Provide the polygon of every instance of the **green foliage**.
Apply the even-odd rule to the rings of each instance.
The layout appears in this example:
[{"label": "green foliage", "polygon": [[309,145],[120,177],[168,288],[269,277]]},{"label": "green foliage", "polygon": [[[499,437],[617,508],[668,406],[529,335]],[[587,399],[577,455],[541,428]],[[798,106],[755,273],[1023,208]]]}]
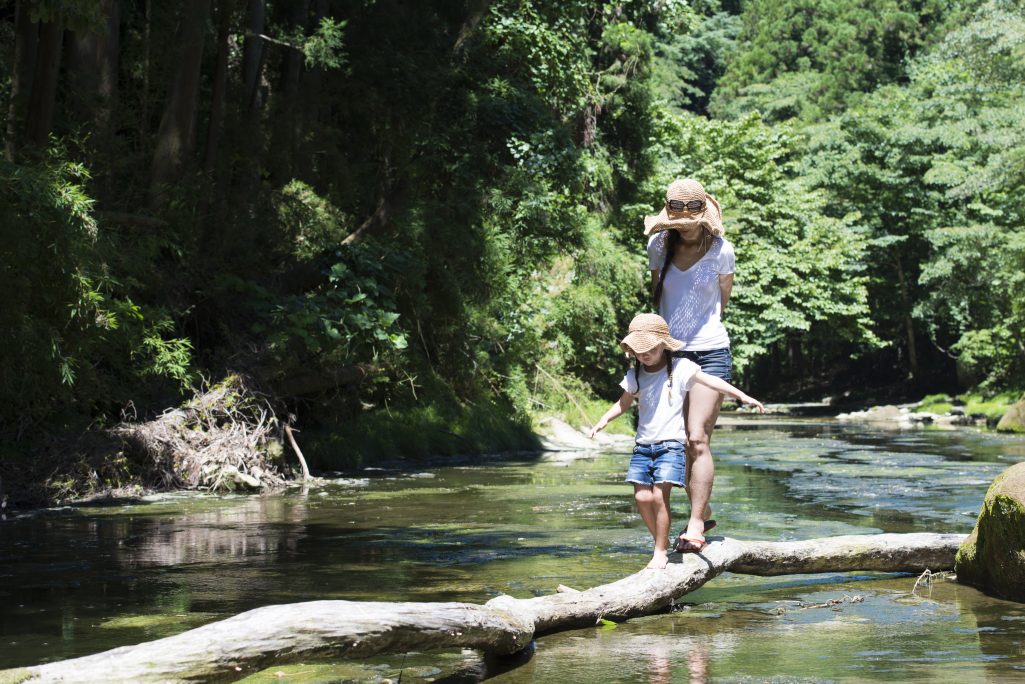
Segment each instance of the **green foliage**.
[{"label": "green foliage", "polygon": [[1025,231],[1003,231],[997,226],[988,225],[966,228],[937,229],[927,234],[934,252],[921,273],[921,282],[927,289],[927,293],[915,309],[916,317],[924,321],[932,339],[951,339],[950,351],[972,378],[983,381],[983,387],[1004,387],[1018,383],[1025,375],[1025,305],[1021,295],[1025,288]]},{"label": "green foliage", "polygon": [[985,394],[977,392],[971,392],[960,395],[957,398],[965,404],[965,413],[970,416],[980,415],[985,416],[989,424],[993,425],[1001,419],[1011,406],[1022,399],[1022,393],[1017,391],[992,394]]},{"label": "green foliage", "polygon": [[147,376],[169,379],[182,389],[191,381],[190,342],[174,336],[170,322],[158,311],[145,311],[131,302],[105,270],[104,255],[98,244],[99,227],[92,215],[92,201],[83,189],[90,176],[81,165],[64,161],[56,151],[49,158],[37,163],[16,165],[0,160],[0,274],[5,284],[5,299],[0,316],[3,356],[0,366],[0,400],[5,404],[5,415],[27,422],[46,418],[57,421],[76,404],[92,406],[128,401],[120,389]]},{"label": "green foliage", "polygon": [[550,106],[559,111],[576,111],[584,104],[590,83],[585,58],[588,52],[585,37],[580,30],[579,17],[569,12],[553,12],[546,17],[544,7],[527,0],[523,2],[496,3],[491,10],[485,33],[488,47],[494,51],[496,59],[505,63],[522,65],[516,70],[514,78],[520,78]]},{"label": "green foliage", "polygon": [[[205,45],[192,110],[178,112],[181,6],[155,3],[151,12],[122,11],[115,104],[80,76],[97,67],[77,50],[67,53],[54,101],[54,132],[90,169],[16,145],[17,163],[0,164],[1,274],[7,287],[0,330],[9,358],[0,371],[0,398],[17,421],[110,422],[131,402],[144,414],[160,411],[202,376],[220,377],[228,366],[259,368],[270,380],[369,362],[384,367],[383,379],[331,398],[303,398],[300,420],[389,430],[388,411],[433,434],[482,407],[519,425],[538,412],[592,415],[584,395],[612,396],[625,363],[616,345],[632,315],[648,307],[641,218],[660,205],[668,181],[695,176],[721,200],[738,259],[735,290],[726,321],[744,380],[769,385],[781,378],[851,372],[851,359],[864,359],[873,377],[903,380],[902,370],[953,394],[957,381],[994,390],[1025,386],[1023,275],[1025,271],[1025,19],[1019,2],[992,0],[978,6],[957,0],[611,2],[504,0],[488,3],[328,2],[267,5],[262,41],[240,38],[253,29],[247,3],[233,3],[226,47]],[[180,174],[160,208],[148,209],[154,148],[164,115],[196,122],[181,142]],[[35,13],[103,39],[104,3],[33,3]],[[403,449],[452,449],[450,436],[365,447],[363,459]],[[0,25],[0,53],[14,56],[12,13]],[[12,111],[7,86],[0,112]]]},{"label": "green foliage", "polygon": [[403,263],[378,245],[366,243],[341,249],[323,258],[323,280],[318,287],[298,295],[287,295],[253,281],[246,281],[234,276],[221,276],[212,285],[211,294],[219,299],[235,299],[241,303],[236,314],[248,321],[248,335],[261,349],[261,358],[281,369],[293,369],[318,365],[349,365],[360,359],[371,359],[406,347],[406,336],[399,326],[393,291],[388,283]]},{"label": "green foliage", "polygon": [[145,330],[133,360],[140,363],[141,374],[167,377],[177,382],[182,391],[192,386],[197,379],[192,365],[193,344],[189,339],[172,337],[174,330],[173,322],[169,319],[165,318]]},{"label": "green foliage", "polygon": [[301,261],[311,260],[338,245],[350,230],[352,219],[341,211],[327,199],[320,195],[309,185],[297,179],[293,179],[280,189],[276,198],[276,217],[283,231],[291,235],[292,256]]},{"label": "green foliage", "polygon": [[951,396],[944,394],[933,394],[923,397],[920,402],[919,406],[914,409],[915,412],[920,413],[926,412],[940,414],[945,414],[950,412],[953,407]]},{"label": "green foliage", "polygon": [[753,111],[761,112],[768,120],[782,120],[793,117],[815,120],[823,114],[840,111],[853,94],[869,91],[881,85],[897,81],[902,77],[905,60],[923,45],[933,27],[949,9],[946,0],[911,2],[899,0],[754,0],[744,5],[743,26],[734,56],[718,84],[712,109],[721,115],[736,116]]},{"label": "green foliage", "polygon": [[303,51],[308,67],[318,67],[326,69],[340,69],[346,62],[348,57],[344,53],[344,38],[343,33],[347,22],[335,20],[329,17],[321,17],[317,31],[310,36],[306,37],[303,43]]},{"label": "green foliage", "polygon": [[375,463],[458,454],[464,455],[533,449],[537,447],[536,440],[528,422],[515,414],[505,402],[484,401],[468,404],[450,401],[443,395],[436,395],[431,399],[416,406],[367,412],[354,419],[326,430],[306,433],[302,446],[312,468],[324,469],[349,469]]},{"label": "green foliage", "polygon": [[658,98],[666,101],[672,107],[697,113],[706,113],[712,94],[724,72],[731,52],[735,49],[737,38],[741,28],[741,18],[721,11],[699,19],[686,30],[674,30],[661,35],[656,44],[655,75],[654,84]]},{"label": "green foliage", "polygon": [[921,324],[934,346],[955,358],[972,383],[984,381],[990,386],[1020,386],[1025,380],[1021,344],[1023,324],[1016,289],[1021,287],[1022,260],[1023,178],[1014,161],[1024,155],[1021,105],[1025,93],[1021,67],[1015,59],[1025,40],[1025,23],[1020,10],[999,2],[987,4],[910,65],[911,82],[907,87],[888,86],[863,99],[857,108],[814,130],[806,165],[808,177],[817,186],[827,189],[836,202],[834,214],[857,209],[858,223],[870,238],[869,283],[875,331],[882,339],[904,339],[900,346],[907,349],[917,335],[906,331]]}]

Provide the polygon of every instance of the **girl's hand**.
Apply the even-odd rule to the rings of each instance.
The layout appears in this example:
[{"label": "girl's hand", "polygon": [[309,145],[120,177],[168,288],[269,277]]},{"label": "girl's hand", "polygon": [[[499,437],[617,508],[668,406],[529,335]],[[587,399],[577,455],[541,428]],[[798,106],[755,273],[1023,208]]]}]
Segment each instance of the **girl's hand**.
[{"label": "girl's hand", "polygon": [[759,413],[764,413],[764,407],[762,403],[756,399],[745,394],[741,394],[739,398],[742,403],[749,404],[756,407]]},{"label": "girl's hand", "polygon": [[589,436],[592,440],[597,433],[603,430],[607,426],[607,422],[603,419],[596,423],[592,429]]}]

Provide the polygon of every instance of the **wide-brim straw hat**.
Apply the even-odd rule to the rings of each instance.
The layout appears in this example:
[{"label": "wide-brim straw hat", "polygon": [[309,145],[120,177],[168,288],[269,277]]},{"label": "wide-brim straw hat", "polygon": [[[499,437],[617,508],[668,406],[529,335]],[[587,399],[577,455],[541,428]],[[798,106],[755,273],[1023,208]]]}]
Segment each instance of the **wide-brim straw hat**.
[{"label": "wide-brim straw hat", "polygon": [[682,349],[684,344],[670,336],[669,328],[665,320],[657,314],[646,314],[638,314],[630,323],[628,335],[620,343],[621,348],[628,353],[642,354],[662,343],[671,351],[676,351]]},{"label": "wide-brim straw hat", "polygon": [[698,181],[692,179],[676,180],[666,190],[666,203],[670,200],[680,200],[685,201],[700,200],[704,202],[704,208],[697,212],[685,211],[672,213],[665,205],[658,215],[644,217],[644,235],[649,236],[657,232],[672,229],[683,229],[700,226],[709,230],[712,235],[720,236],[724,233],[721,208],[717,200],[706,192]]}]

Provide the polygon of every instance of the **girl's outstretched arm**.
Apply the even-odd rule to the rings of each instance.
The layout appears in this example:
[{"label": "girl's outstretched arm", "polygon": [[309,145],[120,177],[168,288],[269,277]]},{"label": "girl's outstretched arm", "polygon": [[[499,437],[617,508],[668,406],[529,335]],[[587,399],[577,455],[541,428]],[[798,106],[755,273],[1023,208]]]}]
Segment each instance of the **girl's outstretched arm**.
[{"label": "girl's outstretched arm", "polygon": [[605,428],[607,424],[627,411],[634,401],[635,395],[629,392],[624,391],[618,401],[614,403],[595,425],[590,432],[590,437],[593,438],[599,432]]},{"label": "girl's outstretched arm", "polygon": [[764,412],[764,406],[758,400],[751,397],[734,386],[717,377],[699,371],[694,377],[694,381],[722,393],[734,398],[743,403],[752,405],[756,407],[760,413]]}]

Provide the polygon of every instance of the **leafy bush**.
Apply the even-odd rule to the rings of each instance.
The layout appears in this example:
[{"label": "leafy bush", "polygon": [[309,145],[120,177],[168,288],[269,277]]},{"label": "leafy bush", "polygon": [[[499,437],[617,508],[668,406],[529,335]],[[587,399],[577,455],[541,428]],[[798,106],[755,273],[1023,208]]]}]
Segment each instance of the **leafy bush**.
[{"label": "leafy bush", "polygon": [[0,401],[4,406],[3,427],[22,426],[46,418],[56,423],[93,420],[96,407],[122,406],[153,378],[180,392],[186,390],[193,377],[190,341],[177,336],[174,324],[163,310],[139,307],[127,297],[124,286],[108,273],[105,250],[98,239],[101,229],[92,213],[92,201],[84,188],[90,177],[84,166],[63,160],[61,150],[55,150],[46,159],[18,165],[0,160],[0,276],[6,288],[0,316]]}]

